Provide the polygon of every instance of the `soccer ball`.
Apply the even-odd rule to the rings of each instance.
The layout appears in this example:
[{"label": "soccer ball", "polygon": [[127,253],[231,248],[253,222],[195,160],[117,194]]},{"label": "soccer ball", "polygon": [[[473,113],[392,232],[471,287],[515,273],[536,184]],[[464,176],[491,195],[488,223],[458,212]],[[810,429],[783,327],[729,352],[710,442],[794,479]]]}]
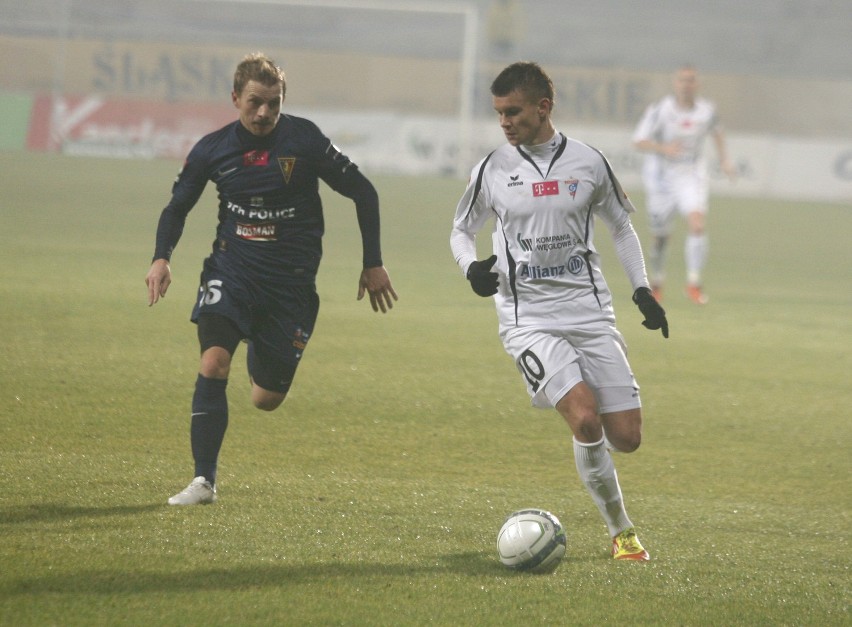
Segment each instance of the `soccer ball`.
[{"label": "soccer ball", "polygon": [[566,537],[565,532],[557,517],[548,511],[537,509],[525,509],[514,512],[507,517],[497,537],[497,548],[500,561],[510,569],[531,572],[549,572],[556,568],[566,551]]}]

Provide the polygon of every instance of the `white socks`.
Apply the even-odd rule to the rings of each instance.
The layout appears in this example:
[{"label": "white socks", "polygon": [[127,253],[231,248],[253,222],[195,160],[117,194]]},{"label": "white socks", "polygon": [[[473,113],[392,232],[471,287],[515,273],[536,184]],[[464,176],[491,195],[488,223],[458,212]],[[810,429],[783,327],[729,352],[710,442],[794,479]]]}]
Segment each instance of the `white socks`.
[{"label": "white socks", "polygon": [[575,463],[579,476],[599,510],[607,525],[610,535],[614,536],[633,525],[626,513],[616,471],[610,454],[605,445],[605,439],[589,444],[581,443],[574,439],[573,443]]},{"label": "white socks", "polygon": [[708,255],[709,245],[707,234],[700,235],[687,235],[685,243],[685,260],[687,275],[687,280],[690,285],[700,286],[701,282],[701,274],[706,264]]},{"label": "white socks", "polygon": [[652,286],[661,286],[665,280],[666,274],[665,269],[667,257],[667,251],[668,237],[655,237],[649,249],[648,261]]}]

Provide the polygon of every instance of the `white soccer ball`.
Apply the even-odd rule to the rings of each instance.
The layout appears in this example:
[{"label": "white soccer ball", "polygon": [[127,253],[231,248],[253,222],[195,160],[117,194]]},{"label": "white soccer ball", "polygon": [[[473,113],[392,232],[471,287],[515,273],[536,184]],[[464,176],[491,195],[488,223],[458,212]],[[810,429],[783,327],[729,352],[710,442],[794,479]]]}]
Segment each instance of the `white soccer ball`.
[{"label": "white soccer ball", "polygon": [[537,509],[525,509],[514,512],[507,517],[497,537],[497,548],[500,561],[509,568],[514,570],[536,572],[549,572],[556,568],[566,551],[566,537],[565,532],[557,517],[548,511]]}]

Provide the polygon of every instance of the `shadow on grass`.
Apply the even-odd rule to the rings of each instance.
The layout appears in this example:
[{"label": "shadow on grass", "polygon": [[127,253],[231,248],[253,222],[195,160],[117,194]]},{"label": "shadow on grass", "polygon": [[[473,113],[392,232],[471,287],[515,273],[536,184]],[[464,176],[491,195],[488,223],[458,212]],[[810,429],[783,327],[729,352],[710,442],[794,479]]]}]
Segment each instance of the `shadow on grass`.
[{"label": "shadow on grass", "polygon": [[41,522],[64,521],[80,518],[98,518],[116,516],[134,515],[165,508],[162,504],[131,505],[121,505],[109,507],[95,507],[75,506],[53,503],[43,503],[4,508],[0,508],[0,525],[8,525]]},{"label": "shadow on grass", "polygon": [[474,552],[438,556],[433,564],[335,563],[252,565],[242,567],[188,571],[142,572],[126,569],[94,570],[21,579],[0,588],[4,595],[65,594],[131,594],[183,592],[193,593],[199,590],[218,590],[222,591],[304,584],[319,582],[326,584],[335,580],[377,580],[398,579],[445,574],[476,576],[517,575],[507,571],[492,556]]}]

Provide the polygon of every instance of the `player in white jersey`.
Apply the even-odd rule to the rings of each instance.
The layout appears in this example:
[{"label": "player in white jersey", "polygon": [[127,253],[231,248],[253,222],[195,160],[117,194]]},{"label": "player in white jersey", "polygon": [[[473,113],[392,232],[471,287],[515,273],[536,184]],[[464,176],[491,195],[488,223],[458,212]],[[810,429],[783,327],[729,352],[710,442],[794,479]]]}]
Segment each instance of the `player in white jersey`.
[{"label": "player in white jersey", "polygon": [[713,103],[697,95],[698,83],[696,70],[691,66],[683,66],[677,70],[673,82],[673,94],[666,96],[646,109],[634,132],[633,141],[635,148],[646,153],[643,168],[643,173],[650,230],[654,238],[649,257],[652,279],[652,287],[656,298],[660,299],[665,276],[666,246],[671,233],[673,217],[677,211],[686,218],[688,231],[685,244],[685,259],[687,274],[686,294],[696,304],[705,304],[708,300],[702,289],[702,275],[708,255],[708,240],[705,229],[708,206],[708,168],[703,148],[707,135],[713,136],[723,173],[733,179],[736,172],[728,159],[724,134]]},{"label": "player in white jersey", "polygon": [[[636,381],[627,361],[625,344],[615,325],[611,293],[600,270],[599,257],[593,243],[595,219],[599,218],[613,234],[616,251],[634,289],[634,300],[646,318],[643,324],[668,336],[666,315],[649,290],[641,247],[628,215],[634,210],[601,152],[557,132],[550,118],[555,97],[550,77],[537,64],[524,62],[507,66],[492,84],[493,105],[508,142],[477,163],[457,208],[450,241],[456,261],[479,296],[495,296],[501,339],[525,381],[535,407],[556,409],[572,429],[576,469],[603,517],[613,540],[612,554],[616,559],[649,560],[626,513],[610,449],[632,453],[641,443],[641,405]],[[477,261],[475,236],[493,218],[493,255],[487,260]]]}]

